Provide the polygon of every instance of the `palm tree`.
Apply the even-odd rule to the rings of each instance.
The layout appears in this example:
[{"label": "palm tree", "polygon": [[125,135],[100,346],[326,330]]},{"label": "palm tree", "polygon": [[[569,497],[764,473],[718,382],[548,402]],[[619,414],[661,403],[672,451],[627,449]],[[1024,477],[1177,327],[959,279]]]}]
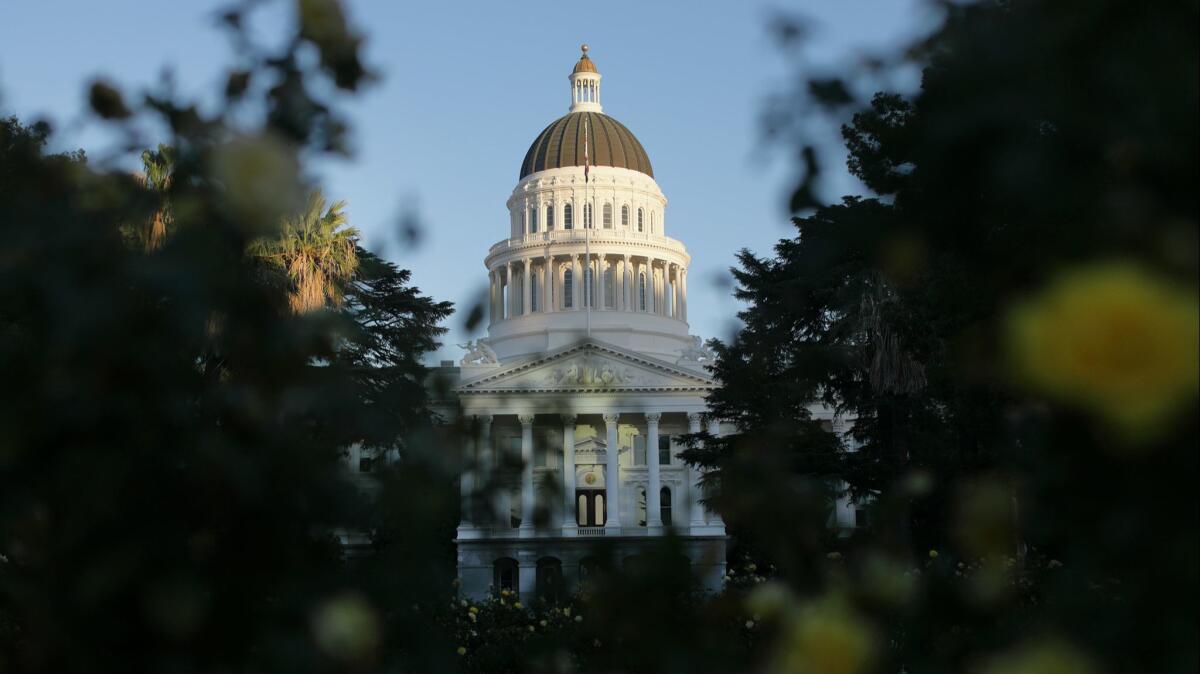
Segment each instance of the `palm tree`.
[{"label": "palm tree", "polygon": [[162,200],[159,207],[144,227],[138,228],[136,235],[147,252],[151,252],[161,247],[166,239],[168,229],[172,222],[173,216],[167,194],[172,184],[176,151],[170,146],[159,144],[156,150],[144,150],[141,156],[144,172],[137,175],[139,179],[148,190],[158,193]]},{"label": "palm tree", "polygon": [[356,248],[358,231],[346,224],[345,201],[338,201],[326,208],[326,199],[319,189],[309,193],[306,208],[301,212],[284,220],[278,238],[257,240],[250,248],[249,252],[285,273],[289,284],[289,304],[295,313],[304,313],[316,310],[328,305],[341,306],[344,286],[350,281],[358,267]]}]

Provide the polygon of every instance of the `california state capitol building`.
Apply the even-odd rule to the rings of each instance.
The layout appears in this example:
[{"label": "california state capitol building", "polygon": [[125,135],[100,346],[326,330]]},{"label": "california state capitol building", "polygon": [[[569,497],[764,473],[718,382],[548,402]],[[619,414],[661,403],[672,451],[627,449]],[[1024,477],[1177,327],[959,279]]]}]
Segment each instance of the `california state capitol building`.
[{"label": "california state capitol building", "polygon": [[685,558],[679,561],[701,588],[719,590],[725,570],[726,534],[723,521],[700,504],[699,473],[675,456],[685,448],[676,438],[688,432],[721,433],[720,423],[707,417],[706,397],[715,384],[705,367],[713,358],[688,326],[688,271],[691,259],[683,242],[667,235],[666,197],[656,182],[650,158],[634,134],[602,109],[600,74],[585,45],[569,76],[570,109],[535,137],[521,164],[519,179],[507,201],[509,230],[483,257],[490,291],[487,337],[462,345],[468,352],[451,375],[458,411],[473,430],[467,442],[468,469],[462,476],[463,515],[456,534],[458,576],[462,595],[477,597],[506,588],[526,598],[564,596],[597,567],[591,551],[600,539],[616,548],[617,563],[633,563],[645,547],[670,531],[679,537]]}]

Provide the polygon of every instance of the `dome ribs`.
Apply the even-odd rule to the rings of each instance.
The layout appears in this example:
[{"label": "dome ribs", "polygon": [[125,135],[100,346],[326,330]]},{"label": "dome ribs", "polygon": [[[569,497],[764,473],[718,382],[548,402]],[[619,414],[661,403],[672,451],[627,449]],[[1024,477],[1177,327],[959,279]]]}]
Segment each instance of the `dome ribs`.
[{"label": "dome ribs", "polygon": [[590,161],[593,166],[610,166],[638,171],[653,177],[652,167],[642,145],[632,133],[618,121],[602,113],[576,112],[563,116],[546,127],[532,143],[522,163],[520,179],[543,170],[583,165],[583,154],[585,119],[589,130],[588,138]]}]

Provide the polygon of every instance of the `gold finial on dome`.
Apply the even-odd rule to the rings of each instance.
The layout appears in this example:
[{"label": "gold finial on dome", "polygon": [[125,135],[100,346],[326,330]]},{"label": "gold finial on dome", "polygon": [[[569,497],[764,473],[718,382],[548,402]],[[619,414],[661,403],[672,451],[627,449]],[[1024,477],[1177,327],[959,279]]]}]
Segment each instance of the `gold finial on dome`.
[{"label": "gold finial on dome", "polygon": [[588,54],[589,50],[589,45],[585,43],[581,45],[581,57],[573,69],[573,73],[578,73],[585,72],[596,73],[598,72],[594,64],[591,60]]}]

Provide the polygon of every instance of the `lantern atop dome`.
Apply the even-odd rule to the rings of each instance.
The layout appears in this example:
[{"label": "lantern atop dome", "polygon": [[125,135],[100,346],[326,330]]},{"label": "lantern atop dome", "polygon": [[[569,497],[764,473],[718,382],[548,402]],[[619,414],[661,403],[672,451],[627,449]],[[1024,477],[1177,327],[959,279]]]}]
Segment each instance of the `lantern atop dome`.
[{"label": "lantern atop dome", "polygon": [[581,47],[581,56],[575,65],[569,78],[572,88],[572,104],[568,112],[603,112],[600,103],[600,82],[601,76],[588,54],[589,46],[584,43]]}]

